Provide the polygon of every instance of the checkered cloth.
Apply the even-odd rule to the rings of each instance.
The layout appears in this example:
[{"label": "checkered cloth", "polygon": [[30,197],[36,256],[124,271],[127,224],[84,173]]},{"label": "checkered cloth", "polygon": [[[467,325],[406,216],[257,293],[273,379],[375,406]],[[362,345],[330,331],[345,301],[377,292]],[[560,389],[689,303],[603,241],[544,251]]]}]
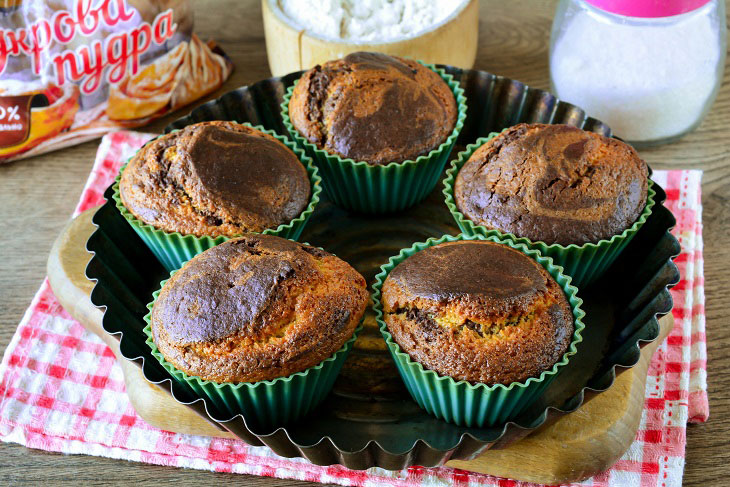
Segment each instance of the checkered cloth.
[{"label": "checkered cloth", "polygon": [[[34,448],[60,452],[94,455],[165,465],[295,479],[352,486],[432,486],[450,484],[477,486],[523,486],[527,484],[444,467],[428,469],[416,466],[396,473],[374,468],[367,471],[352,471],[339,466],[319,467],[300,459],[285,459],[262,447],[250,447],[240,441],[185,435],[158,430],[146,424],[135,412],[126,395],[122,372],[113,354],[98,337],[88,332],[63,310],[45,281],[33,300],[5,352],[0,368],[0,439]],[[656,171],[653,178],[666,190],[668,197],[666,204],[677,217],[678,224],[674,231],[684,249],[677,260],[683,280],[673,289],[675,326],[668,339],[660,346],[651,363],[646,388],[645,407],[635,441],[623,457],[609,470],[577,485],[598,486],[679,486],[682,479],[687,422],[704,422],[708,416],[706,385],[706,351],[700,186],[701,173],[696,171]],[[107,134],[102,140],[94,166],[75,213],[102,203],[104,190],[114,178],[121,163],[152,135],[129,132]]]}]

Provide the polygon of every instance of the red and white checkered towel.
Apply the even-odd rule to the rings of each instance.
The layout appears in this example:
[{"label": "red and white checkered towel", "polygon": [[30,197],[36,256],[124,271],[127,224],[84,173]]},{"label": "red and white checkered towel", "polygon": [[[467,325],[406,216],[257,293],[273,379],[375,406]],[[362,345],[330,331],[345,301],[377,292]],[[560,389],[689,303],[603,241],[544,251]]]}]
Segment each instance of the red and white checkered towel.
[{"label": "red and white checkered towel", "polygon": [[[122,372],[112,353],[99,338],[87,331],[61,308],[46,280],[31,303],[4,355],[0,368],[0,439],[34,448],[60,452],[94,455],[165,465],[332,483],[351,486],[432,486],[450,484],[477,486],[525,486],[529,484],[444,467],[427,469],[418,466],[394,473],[376,468],[366,471],[352,471],[339,466],[319,467],[300,459],[287,459],[276,456],[268,448],[247,446],[241,441],[177,434],[151,428],[135,412],[126,396]],[[588,486],[680,486],[684,465],[687,422],[704,422],[708,416],[706,385],[706,350],[700,185],[701,171],[655,171],[654,178],[668,193],[666,205],[675,214],[678,224],[674,231],[682,246],[682,253],[676,261],[683,279],[673,290],[675,327],[668,339],[660,346],[651,363],[646,389],[645,407],[637,436],[629,450],[611,469],[580,484]],[[92,172],[75,213],[102,203],[104,190],[114,178],[121,163],[152,135],[131,132],[107,134],[102,140]]]}]

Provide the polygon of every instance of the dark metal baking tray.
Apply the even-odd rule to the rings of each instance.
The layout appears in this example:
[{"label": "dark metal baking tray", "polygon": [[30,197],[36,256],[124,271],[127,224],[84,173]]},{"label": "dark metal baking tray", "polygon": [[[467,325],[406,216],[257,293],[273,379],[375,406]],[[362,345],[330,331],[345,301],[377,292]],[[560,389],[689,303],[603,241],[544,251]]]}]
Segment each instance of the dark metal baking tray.
[{"label": "dark metal baking tray", "polygon": [[[669,232],[676,220],[664,206],[665,192],[657,186],[657,204],[650,218],[604,277],[580,292],[586,313],[584,340],[571,362],[540,399],[510,423],[483,429],[460,427],[435,419],[419,409],[406,393],[370,313],[366,318],[365,328],[352,351],[334,389],[323,405],[304,420],[272,431],[259,431],[240,416],[231,418],[177,384],[151,356],[143,331],[147,303],[167,273],[115,209],[109,188],[105,194],[107,201],[92,219],[97,228],[86,245],[94,255],[87,268],[87,277],[97,281],[91,296],[93,304],[104,308],[103,329],[119,338],[121,355],[142,367],[144,376],[177,399],[252,445],[267,445],[280,456],[305,458],[318,465],[340,464],[356,470],[376,466],[394,470],[414,465],[437,466],[451,459],[470,459],[489,448],[501,448],[562,415],[568,414],[613,384],[617,374],[638,363],[640,347],[658,337],[658,317],[671,311],[672,301],[668,289],[679,281],[679,273],[672,260],[680,251],[679,243]],[[445,205],[440,184],[423,203],[403,213],[373,217],[349,213],[323,199],[300,239],[327,249],[353,264],[371,283],[377,268],[393,254],[417,241],[458,231]],[[468,116],[458,143],[461,147],[484,135],[521,122],[566,123],[609,135],[608,127],[548,93],[487,72],[444,67],[460,81],[469,102]],[[296,73],[279,78],[271,78],[233,91],[203,105],[169,126],[167,131],[200,121],[222,119],[259,124],[285,135],[278,109],[285,90],[300,74]]]}]

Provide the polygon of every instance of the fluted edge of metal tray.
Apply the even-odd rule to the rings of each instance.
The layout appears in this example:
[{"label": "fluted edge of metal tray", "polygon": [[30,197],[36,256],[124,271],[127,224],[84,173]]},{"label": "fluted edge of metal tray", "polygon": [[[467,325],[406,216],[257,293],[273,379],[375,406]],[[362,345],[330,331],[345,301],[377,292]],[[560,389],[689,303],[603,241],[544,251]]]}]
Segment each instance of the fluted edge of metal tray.
[{"label": "fluted edge of metal tray", "polygon": [[[294,441],[284,426],[266,434],[250,431],[241,415],[230,418],[215,418],[202,398],[192,399],[184,394],[170,378],[160,378],[143,356],[135,351],[117,325],[108,320],[107,306],[116,306],[114,296],[97,283],[109,271],[96,255],[102,245],[109,246],[98,228],[90,238],[86,248],[94,254],[87,268],[87,278],[96,281],[91,297],[93,304],[104,308],[103,329],[119,339],[121,355],[140,366],[147,380],[158,385],[178,402],[187,406],[222,429],[230,431],[247,443],[256,446],[266,445],[279,455],[286,457],[302,457],[317,465],[339,464],[352,469],[364,469],[376,466],[392,470],[418,465],[427,467],[440,465],[451,459],[471,459],[490,448],[502,448],[542,426],[576,410],[589,400],[612,386],[618,374],[636,365],[640,357],[640,348],[657,338],[659,330],[657,319],[671,311],[672,300],[668,290],[679,281],[679,271],[672,261],[680,252],[679,242],[669,233],[675,222],[674,217],[662,204],[666,197],[662,189],[658,188],[654,221],[662,222],[653,237],[657,246],[662,246],[668,259],[644,271],[647,284],[632,301],[643,307],[635,319],[611,340],[621,343],[579,392],[559,407],[549,406],[529,425],[509,422],[503,425],[498,435],[486,441],[466,432],[450,448],[437,448],[422,439],[415,439],[409,449],[402,451],[390,451],[374,440],[370,440],[361,448],[352,451],[340,447],[327,435],[315,441],[304,443]],[[468,117],[458,143],[464,145],[487,133],[522,122],[565,123],[607,135],[611,132],[605,124],[587,116],[581,109],[561,101],[546,91],[530,88],[520,82],[481,71],[467,70],[445,66],[446,70],[458,78],[466,91],[469,102]],[[193,110],[191,114],[176,121],[167,127],[167,131],[204,120],[223,119],[252,122],[286,134],[279,115],[279,104],[285,90],[301,73],[295,73],[279,78],[271,78],[230,92]],[[96,225],[106,212],[116,212],[106,191],[107,202],[92,219]],[[139,268],[145,268],[148,263],[140,256]]]}]

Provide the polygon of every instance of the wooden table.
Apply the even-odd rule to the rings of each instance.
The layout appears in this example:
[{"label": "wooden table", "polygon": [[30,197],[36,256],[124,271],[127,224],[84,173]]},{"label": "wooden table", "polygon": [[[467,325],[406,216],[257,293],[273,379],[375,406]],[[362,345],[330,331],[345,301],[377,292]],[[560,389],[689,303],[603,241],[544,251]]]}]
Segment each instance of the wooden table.
[{"label": "wooden table", "polygon": [[[698,130],[674,144],[640,152],[649,164],[655,169],[696,168],[705,170],[703,188],[707,326],[709,359],[708,372],[711,418],[707,425],[689,425],[687,432],[687,460],[684,478],[686,485],[720,485],[730,476],[730,449],[726,446],[730,431],[730,375],[724,371],[730,367],[730,332],[726,313],[730,303],[730,206],[730,77],[726,69],[725,83],[712,110]],[[93,162],[98,143],[93,141],[78,146],[0,167],[0,350],[4,350],[45,274],[45,262],[52,243],[73,210]],[[482,0],[479,49],[475,68],[518,79],[536,88],[549,89],[548,66],[548,43],[555,1],[521,0],[508,2]],[[0,447],[0,485],[84,485],[104,482],[115,485],[149,482],[207,483],[213,481],[245,482],[240,476],[153,466],[86,456],[64,456],[2,443]],[[216,39],[234,61],[237,71],[215,96],[234,88],[269,76],[258,0],[198,0],[193,2],[198,36]],[[308,483],[246,476],[245,485],[273,487],[303,485]],[[173,114],[153,124],[148,130],[157,131],[182,114]]]}]

